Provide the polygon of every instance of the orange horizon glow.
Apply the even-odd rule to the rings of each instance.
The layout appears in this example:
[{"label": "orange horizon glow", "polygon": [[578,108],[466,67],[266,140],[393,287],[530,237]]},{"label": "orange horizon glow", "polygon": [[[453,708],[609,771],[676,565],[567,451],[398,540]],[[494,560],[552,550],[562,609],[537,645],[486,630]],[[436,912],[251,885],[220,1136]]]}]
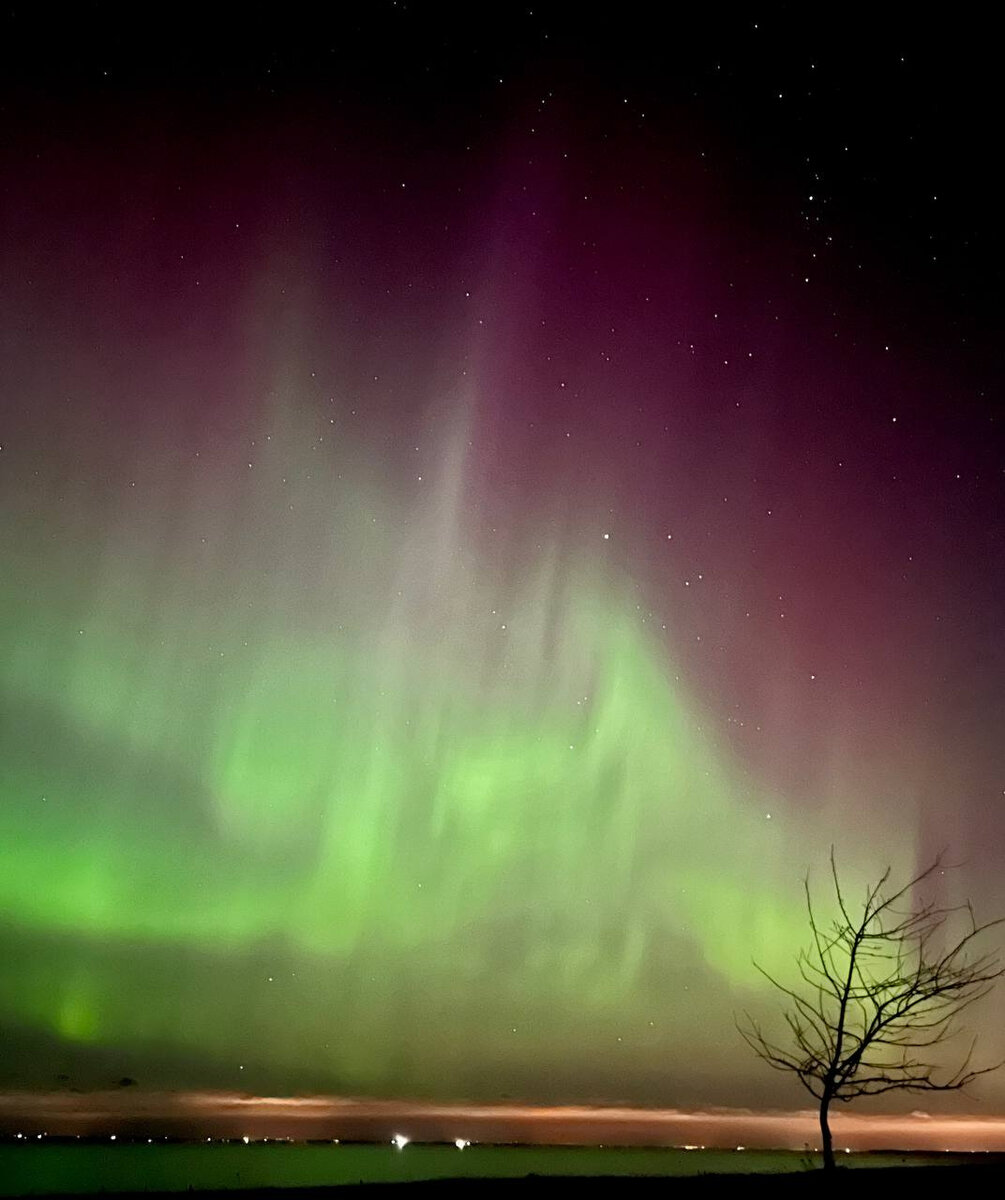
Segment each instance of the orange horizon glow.
[{"label": "orange horizon glow", "polygon": [[[477,1142],[537,1145],[672,1146],[694,1148],[815,1150],[818,1145],[817,1115],[813,1110],[782,1111],[712,1108],[689,1110],[577,1105],[537,1106],[508,1103],[469,1105],[324,1096],[266,1097],[211,1092],[153,1093],[115,1091],[86,1093],[0,1093],[0,1135],[163,1137],[264,1140],[273,1139],[389,1142],[398,1134],[413,1142]],[[1005,1152],[1005,1115],[930,1114],[918,1109],[909,1114],[834,1113],[831,1119],[836,1147],[855,1151],[898,1150]]]}]

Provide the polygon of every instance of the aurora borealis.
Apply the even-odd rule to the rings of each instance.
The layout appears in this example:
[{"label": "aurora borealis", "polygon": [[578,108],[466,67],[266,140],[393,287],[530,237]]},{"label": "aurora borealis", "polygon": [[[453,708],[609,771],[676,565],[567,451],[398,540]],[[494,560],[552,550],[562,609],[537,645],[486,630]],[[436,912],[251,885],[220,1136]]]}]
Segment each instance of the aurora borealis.
[{"label": "aurora borealis", "polygon": [[[107,47],[92,29],[78,61],[68,29],[47,69],[33,30],[6,66],[0,268],[0,1031],[4,1085],[48,1089],[57,1073],[87,1087],[131,1075],[143,1086],[498,1100],[759,1105],[792,1102],[786,1081],[767,1078],[734,1033],[733,1011],[772,1003],[750,959],[782,971],[805,936],[801,876],[822,877],[831,842],[854,881],[950,851],[952,900],[969,896],[985,918],[1003,912],[1003,476],[995,324],[1001,258],[982,199],[922,97],[935,37],[909,45],[902,76],[894,30],[881,28],[859,63],[814,28],[770,34],[738,15],[728,34],[689,18],[689,47],[656,52],[548,11],[505,10],[493,24],[382,5],[345,27],[204,29],[194,50],[180,28],[140,51],[128,27]],[[973,1015],[989,1059],[1003,1054],[999,998]],[[883,178],[875,112],[886,113],[894,163]],[[843,90],[858,71],[877,93],[848,106]],[[887,199],[864,199],[855,182],[876,173]],[[911,173],[916,137],[928,159],[925,187]],[[977,1089],[1002,1111],[1001,1076]],[[916,211],[892,211],[917,186]]]}]

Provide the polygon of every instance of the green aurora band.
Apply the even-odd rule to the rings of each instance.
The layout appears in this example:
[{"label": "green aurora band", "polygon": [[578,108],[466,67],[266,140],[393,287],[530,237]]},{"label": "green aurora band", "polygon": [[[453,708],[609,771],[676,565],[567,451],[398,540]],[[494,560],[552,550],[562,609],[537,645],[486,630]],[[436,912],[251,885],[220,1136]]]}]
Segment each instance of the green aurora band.
[{"label": "green aurora band", "polygon": [[[2,662],[4,796],[0,811],[0,902],[13,943],[0,987],[0,1019],[75,1043],[203,1051],[241,1071],[245,1059],[359,1090],[419,1089],[433,1068],[447,1093],[491,1091],[502,1065],[556,1061],[592,1040],[609,1041],[637,1071],[683,1038],[714,1047],[733,1003],[748,1003],[759,985],[750,958],[781,969],[805,935],[798,886],[802,835],[783,832],[784,800],[765,797],[717,745],[709,723],[667,661],[666,634],[652,629],[633,582],[587,553],[570,566],[561,546],[536,543],[514,579],[482,552],[467,524],[466,421],[454,420],[421,503],[397,501],[352,438],[307,471],[292,466],[319,435],[289,397],[266,408],[241,477],[232,445],[209,472],[201,461],[148,478],[146,501],[112,516],[87,504],[89,534],[59,510],[25,509],[6,529],[5,621],[21,633]],[[237,479],[221,505],[219,477]]]}]

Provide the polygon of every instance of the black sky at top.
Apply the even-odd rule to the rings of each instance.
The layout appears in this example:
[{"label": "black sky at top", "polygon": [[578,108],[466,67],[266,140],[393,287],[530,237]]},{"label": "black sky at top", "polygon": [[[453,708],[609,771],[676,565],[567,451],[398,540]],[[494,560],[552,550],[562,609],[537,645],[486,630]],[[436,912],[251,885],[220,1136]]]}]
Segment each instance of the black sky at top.
[{"label": "black sky at top", "polygon": [[706,147],[710,168],[766,189],[786,206],[798,195],[815,198],[780,219],[808,227],[821,220],[842,230],[843,270],[854,277],[858,252],[877,260],[916,301],[922,339],[938,335],[970,347],[979,377],[994,372],[994,340],[1001,321],[1005,249],[1001,228],[997,124],[1000,113],[996,27],[977,5],[924,14],[916,6],[696,6],[406,3],[382,0],[374,4],[120,7],[116,5],[14,6],[0,18],[0,71],[4,141],[27,148],[70,116],[109,137],[125,122],[141,137],[145,123],[171,121],[197,129],[286,109],[308,120],[322,110],[399,128],[406,139],[420,130],[429,141],[486,148],[504,122],[543,89],[564,88],[581,122],[616,154],[620,121],[644,118],[649,136]]},{"label": "black sky at top", "polygon": [[[86,189],[112,212],[129,203],[128,172],[162,157],[173,187],[195,163],[226,178],[235,129],[244,156],[295,197],[298,178],[280,179],[298,161],[310,188],[324,175],[325,149],[343,136],[353,139],[377,223],[387,191],[388,255],[395,255],[396,171],[408,167],[412,201],[441,220],[456,182],[499,177],[507,154],[534,155],[531,126],[545,96],[586,153],[574,156],[599,178],[580,182],[659,193],[687,178],[672,162],[696,162],[707,194],[720,194],[739,227],[766,229],[788,257],[782,267],[798,283],[804,273],[825,284],[839,329],[847,313],[934,385],[914,403],[930,458],[946,453],[986,482],[1002,480],[1000,393],[1005,250],[1000,212],[997,23],[974,4],[936,15],[901,6],[675,5],[451,4],[381,0],[364,5],[164,5],[147,9],[94,3],[65,8],[12,7],[0,19],[0,180],[15,213],[40,198],[57,206],[79,185],[45,164],[94,158]],[[974,506],[968,526],[988,530],[987,503]],[[443,239],[429,245],[427,257],[444,252]]]},{"label": "black sky at top", "polygon": [[[367,150],[377,178],[395,162],[410,163],[417,199],[425,192],[432,211],[445,200],[445,177],[498,174],[502,148],[545,96],[557,98],[598,172],[653,191],[666,184],[656,175],[638,180],[625,147],[646,145],[649,165],[681,157],[700,162],[707,184],[790,246],[794,274],[824,275],[838,304],[845,298],[902,354],[946,380],[945,397],[923,402],[930,442],[964,449],[984,478],[1000,472],[999,402],[1005,261],[999,176],[998,24],[975,4],[936,14],[905,6],[692,5],[447,4],[381,0],[361,5],[13,6],[0,17],[0,169],[8,196],[29,195],[51,149],[91,147],[110,196],[114,195],[116,162],[162,154],[178,172],[196,153],[212,164],[236,127],[254,151],[256,128],[282,129],[309,173],[336,131],[348,130]],[[264,139],[261,170],[268,172],[275,145]]]}]

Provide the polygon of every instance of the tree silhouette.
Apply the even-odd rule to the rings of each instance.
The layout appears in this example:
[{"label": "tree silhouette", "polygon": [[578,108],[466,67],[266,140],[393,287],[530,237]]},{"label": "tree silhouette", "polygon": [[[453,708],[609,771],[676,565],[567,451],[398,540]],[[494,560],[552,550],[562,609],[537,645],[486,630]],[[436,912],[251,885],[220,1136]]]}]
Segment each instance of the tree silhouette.
[{"label": "tree silhouette", "polygon": [[[970,903],[946,908],[919,895],[941,867],[942,855],[898,890],[889,892],[890,868],[867,890],[861,909],[851,909],[842,891],[832,847],[830,865],[838,912],[833,922],[823,927],[815,915],[808,877],[803,881],[812,942],[795,959],[802,983],[788,988],[755,963],[758,970],[790,1001],[783,1014],[788,1031],[784,1046],[768,1039],[749,1014],[736,1027],[751,1047],[770,1067],[793,1074],[818,1101],[825,1169],[835,1168],[829,1116],[830,1103],[894,1091],[955,1091],[1003,1064],[973,1070],[971,1064],[975,1040],[955,1071],[948,1072],[931,1060],[932,1049],[961,1032],[955,1023],[961,1012],[987,994],[1004,971],[995,952],[979,952],[977,939],[1002,919],[978,925]],[[964,932],[951,933],[953,920],[965,920]]]}]

